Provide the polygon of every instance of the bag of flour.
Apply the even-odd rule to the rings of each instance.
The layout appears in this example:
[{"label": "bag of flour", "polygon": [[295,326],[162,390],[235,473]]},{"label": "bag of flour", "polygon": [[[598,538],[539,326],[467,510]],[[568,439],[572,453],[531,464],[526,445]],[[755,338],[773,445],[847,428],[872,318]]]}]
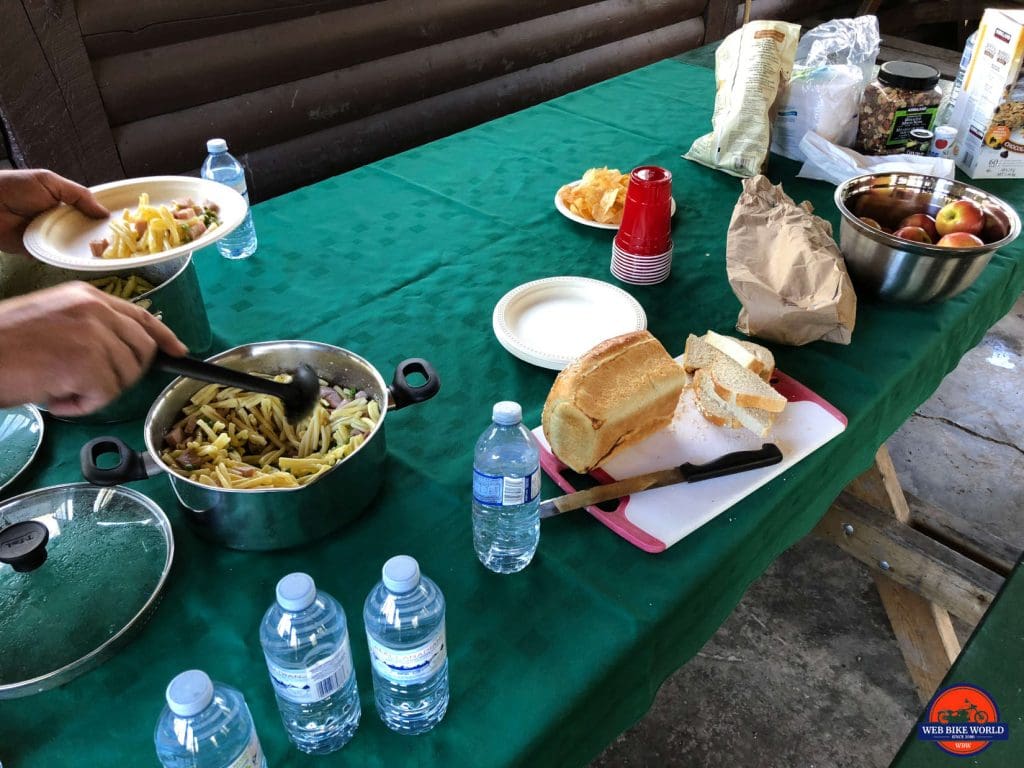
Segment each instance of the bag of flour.
[{"label": "bag of flour", "polygon": [[799,144],[806,133],[812,131],[835,145],[849,147],[856,139],[861,98],[866,84],[870,81],[880,42],[877,17],[863,16],[853,19],[837,19],[822,24],[807,32],[799,42],[791,77],[782,89],[775,109],[771,151],[795,160],[806,160]]}]

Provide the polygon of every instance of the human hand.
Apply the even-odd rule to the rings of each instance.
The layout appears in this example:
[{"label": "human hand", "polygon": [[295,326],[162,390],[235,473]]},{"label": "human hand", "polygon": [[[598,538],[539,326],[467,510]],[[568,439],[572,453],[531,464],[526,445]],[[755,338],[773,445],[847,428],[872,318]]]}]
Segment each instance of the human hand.
[{"label": "human hand", "polygon": [[174,356],[184,355],[188,351],[168,327],[137,305],[109,295],[85,283],[71,282],[0,302],[0,407],[32,402],[42,403],[56,416],[77,416],[97,410],[112,401],[121,391],[135,383],[147,369],[158,348]]},{"label": "human hand", "polygon": [[97,218],[109,216],[109,211],[101,205],[87,188],[47,170],[0,171],[0,251],[11,253],[23,253],[22,236],[30,221],[37,215],[63,202],[72,205],[85,214]]}]

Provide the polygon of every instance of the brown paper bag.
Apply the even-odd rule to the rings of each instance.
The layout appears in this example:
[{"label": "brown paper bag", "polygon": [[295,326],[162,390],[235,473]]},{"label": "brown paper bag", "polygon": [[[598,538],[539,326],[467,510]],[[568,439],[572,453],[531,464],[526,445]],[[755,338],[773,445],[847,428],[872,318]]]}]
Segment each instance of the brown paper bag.
[{"label": "brown paper bag", "polygon": [[841,254],[833,238],[831,224],[813,214],[810,203],[797,204],[762,174],[743,181],[743,190],[734,209],[728,232],[726,251],[727,274],[731,286],[742,305],[736,327],[745,334],[798,347],[818,339],[843,344],[850,343],[856,315],[856,297]]}]

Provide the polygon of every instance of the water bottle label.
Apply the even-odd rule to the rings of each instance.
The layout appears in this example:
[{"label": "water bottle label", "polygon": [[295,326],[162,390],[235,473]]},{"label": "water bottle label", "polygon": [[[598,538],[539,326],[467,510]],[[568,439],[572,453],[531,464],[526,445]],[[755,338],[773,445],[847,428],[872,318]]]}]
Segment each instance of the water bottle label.
[{"label": "water bottle label", "polygon": [[424,682],[438,672],[445,663],[447,656],[445,627],[443,623],[438,631],[421,646],[410,649],[393,649],[384,645],[377,640],[367,635],[372,667],[382,677],[398,685],[408,685]]},{"label": "water bottle label", "polygon": [[305,668],[295,669],[282,667],[268,657],[266,661],[275,693],[285,700],[296,703],[313,703],[323,700],[337,691],[348,681],[353,672],[352,661],[348,633],[344,639],[329,656],[320,660]]},{"label": "water bottle label", "polygon": [[257,735],[254,728],[253,734],[248,744],[239,755],[227,768],[261,768],[263,765],[263,756],[261,746]]},{"label": "water bottle label", "polygon": [[474,469],[473,482],[473,495],[477,502],[493,506],[518,506],[534,500],[539,496],[541,480],[540,470],[539,466],[526,477],[513,477],[487,474]]}]

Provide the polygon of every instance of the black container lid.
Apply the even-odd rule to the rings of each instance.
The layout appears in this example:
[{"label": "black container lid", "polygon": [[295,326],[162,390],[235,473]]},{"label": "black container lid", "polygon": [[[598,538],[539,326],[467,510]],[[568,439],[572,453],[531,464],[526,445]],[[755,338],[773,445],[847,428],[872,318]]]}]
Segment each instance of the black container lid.
[{"label": "black container lid", "polygon": [[877,78],[883,84],[902,89],[917,90],[930,90],[936,86],[940,78],[940,74],[938,70],[931,66],[914,62],[902,61],[890,61],[882,64]]}]

